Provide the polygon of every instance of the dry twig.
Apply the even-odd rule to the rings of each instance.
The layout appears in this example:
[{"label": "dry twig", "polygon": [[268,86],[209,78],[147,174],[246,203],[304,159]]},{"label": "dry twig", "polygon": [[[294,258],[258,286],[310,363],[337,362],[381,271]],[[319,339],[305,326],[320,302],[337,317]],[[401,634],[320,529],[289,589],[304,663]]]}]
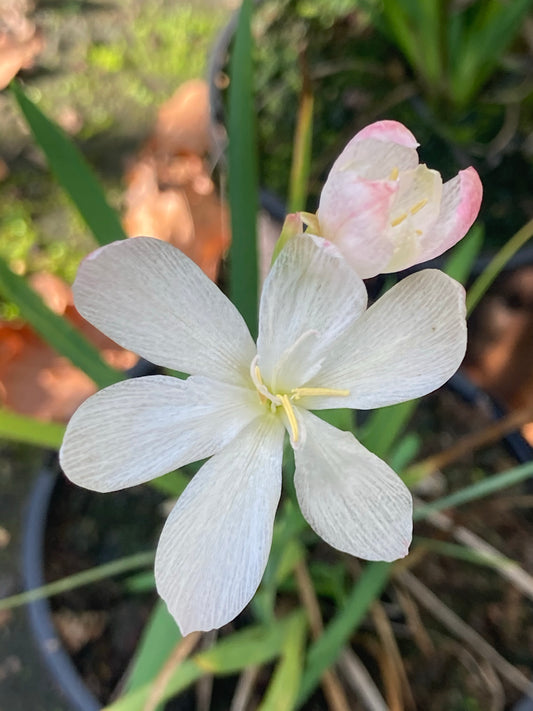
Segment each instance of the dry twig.
[{"label": "dry twig", "polygon": [[202,632],[192,632],[178,642],[174,649],[161,670],[153,682],[148,698],[143,708],[143,711],[154,711],[162,700],[164,693],[169,681],[176,669],[187,657],[192,651],[202,636]]},{"label": "dry twig", "polygon": [[498,421],[487,426],[478,432],[471,433],[461,438],[453,446],[414,464],[406,470],[405,477],[409,482],[413,479],[418,481],[454,462],[465,455],[496,442],[506,435],[518,430],[533,419],[533,406],[530,406],[514,411],[503,417]]},{"label": "dry twig", "polygon": [[252,695],[253,690],[260,668],[259,666],[252,666],[244,669],[239,677],[229,711],[246,711]]},{"label": "dry twig", "polygon": [[474,629],[468,625],[452,610],[439,600],[437,596],[411,573],[405,570],[397,573],[397,578],[419,602],[425,608],[443,625],[459,639],[469,646],[475,653],[488,661],[500,675],[521,692],[533,698],[533,685],[523,673],[503,657],[480,635]]},{"label": "dry twig", "polygon": [[357,695],[367,711],[389,711],[389,708],[375,683],[364,665],[353,651],[349,648],[344,648],[338,660],[338,665],[346,681]]},{"label": "dry twig", "polygon": [[[323,623],[319,605],[315,593],[313,584],[304,561],[300,560],[296,566],[295,573],[300,598],[308,616],[311,632],[314,639],[318,639],[321,635],[323,630]],[[350,711],[350,706],[346,698],[342,685],[333,669],[329,669],[324,672],[321,680],[322,686],[329,708],[333,711]]]}]

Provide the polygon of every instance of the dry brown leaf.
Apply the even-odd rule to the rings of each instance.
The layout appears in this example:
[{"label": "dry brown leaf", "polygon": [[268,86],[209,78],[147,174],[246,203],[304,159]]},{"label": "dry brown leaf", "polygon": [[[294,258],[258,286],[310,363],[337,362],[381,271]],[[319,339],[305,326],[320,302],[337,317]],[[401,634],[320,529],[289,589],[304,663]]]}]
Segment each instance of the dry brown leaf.
[{"label": "dry brown leaf", "polygon": [[194,80],[183,84],[168,102],[161,107],[153,133],[125,175],[127,190],[125,197],[126,211],[123,221],[125,230],[129,236],[147,235],[156,237],[175,245],[200,266],[211,279],[216,279],[221,258],[229,246],[230,237],[229,214],[225,203],[217,196],[214,184],[206,168],[204,157],[209,147],[209,114],[208,87],[204,81]]},{"label": "dry brown leaf", "polygon": [[[486,390],[510,410],[518,410],[533,406],[533,266],[526,266],[502,278],[493,290],[479,306],[473,318],[472,335],[465,365],[467,371],[474,382]],[[533,445],[533,423],[524,426],[523,433]]]},{"label": "dry brown leaf", "polygon": [[26,16],[33,8],[32,4],[23,0],[1,0],[0,5],[0,89],[4,89],[20,70],[30,68],[36,55],[40,53],[44,46],[44,42],[33,21]]},{"label": "dry brown leaf", "polygon": [[159,110],[156,123],[150,143],[152,151],[157,155],[174,155],[188,153],[202,156],[208,153],[210,146],[210,127],[209,88],[205,81],[198,79],[193,79],[182,84],[167,102],[163,104]]},{"label": "dry brown leaf", "polygon": [[[17,322],[0,323],[0,404],[18,413],[50,421],[67,421],[78,406],[95,391],[96,387],[92,380],[49,346],[27,325]],[[67,318],[99,349],[107,362],[120,369],[131,368],[137,360],[137,356],[121,348],[84,320],[73,306],[70,288],[58,278],[48,274],[40,274],[32,276],[31,283],[51,309]]]}]

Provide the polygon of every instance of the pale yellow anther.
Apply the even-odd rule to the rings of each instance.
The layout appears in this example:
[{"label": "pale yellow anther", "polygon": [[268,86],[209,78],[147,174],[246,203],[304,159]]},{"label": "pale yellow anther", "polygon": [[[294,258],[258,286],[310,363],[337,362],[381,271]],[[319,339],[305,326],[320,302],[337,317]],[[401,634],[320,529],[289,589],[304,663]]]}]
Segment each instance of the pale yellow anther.
[{"label": "pale yellow anther", "polygon": [[399,171],[398,167],[394,167],[391,172],[388,179],[391,180],[395,180],[397,179],[399,175]]},{"label": "pale yellow anther", "polygon": [[391,221],[391,226],[394,227],[398,225],[402,222],[408,217],[408,213],[403,213],[398,217]]},{"label": "pale yellow anther", "polygon": [[413,206],[410,210],[410,213],[413,215],[420,211],[428,202],[428,198],[424,198]]},{"label": "pale yellow anther", "polygon": [[291,390],[291,399],[295,401],[305,397],[317,397],[321,396],[340,397],[344,397],[349,396],[351,390],[343,389],[337,389],[304,387],[302,388],[296,388]]},{"label": "pale yellow anther", "polygon": [[283,408],[287,417],[292,433],[292,438],[293,442],[298,442],[299,432],[297,419],[290,401],[288,395],[279,395],[280,400]]},{"label": "pale yellow anther", "polygon": [[313,234],[320,236],[320,227],[318,217],[316,214],[312,213],[304,212],[299,213],[303,223],[307,226],[308,230]]},{"label": "pale yellow anther", "polygon": [[286,393],[273,393],[265,386],[260,369],[258,365],[258,355],[253,360],[250,366],[250,373],[252,381],[256,388],[261,404],[269,404],[270,411],[275,415],[279,407],[282,407],[287,419],[291,434],[292,442],[295,443],[299,441],[299,429],[295,409],[293,402],[305,397],[311,397],[328,396],[332,397],[341,396],[348,396],[351,391],[343,389],[317,388],[309,387],[295,388],[290,391],[290,395]]}]

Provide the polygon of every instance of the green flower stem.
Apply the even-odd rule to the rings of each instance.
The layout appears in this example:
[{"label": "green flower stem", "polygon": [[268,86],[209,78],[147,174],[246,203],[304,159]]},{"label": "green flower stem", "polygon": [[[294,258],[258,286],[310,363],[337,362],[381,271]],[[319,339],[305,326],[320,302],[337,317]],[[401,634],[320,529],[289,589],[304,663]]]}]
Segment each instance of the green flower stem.
[{"label": "green flower stem", "polygon": [[453,507],[479,499],[502,489],[513,485],[533,476],[533,462],[529,462],[497,475],[493,475],[449,495],[438,499],[430,503],[417,507],[414,511],[413,517],[415,521],[426,518],[431,513]]},{"label": "green flower stem", "polygon": [[85,571],[71,575],[37,588],[5,598],[0,600],[0,611],[15,608],[42,598],[50,597],[76,588],[96,582],[109,577],[140,568],[148,567],[154,563],[155,553],[151,551],[134,554],[103,565],[97,566]]},{"label": "green flower stem", "polygon": [[301,58],[303,82],[293,146],[293,154],[290,177],[288,213],[298,212],[306,209],[307,192],[311,161],[314,99],[308,70],[303,54]]},{"label": "green flower stem", "polygon": [[468,292],[466,300],[467,308],[467,312],[469,315],[506,264],[514,255],[533,235],[533,218],[520,228],[499,251],[490,262],[482,273],[474,282]]}]

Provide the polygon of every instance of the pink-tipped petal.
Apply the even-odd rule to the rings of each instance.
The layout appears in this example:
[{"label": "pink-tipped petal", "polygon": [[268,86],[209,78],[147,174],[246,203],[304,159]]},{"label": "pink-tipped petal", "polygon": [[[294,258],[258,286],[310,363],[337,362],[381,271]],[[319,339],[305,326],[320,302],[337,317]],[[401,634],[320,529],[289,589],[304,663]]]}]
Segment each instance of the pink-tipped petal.
[{"label": "pink-tipped petal", "polygon": [[362,279],[375,274],[389,261],[394,246],[382,236],[388,226],[390,209],[397,189],[397,183],[392,181],[373,181],[361,180],[352,172],[338,172],[330,175],[321,194],[318,214],[321,236],[335,244]]},{"label": "pink-tipped petal", "polygon": [[357,140],[357,135],[347,145],[333,165],[328,178],[328,182],[335,173],[348,172],[359,179],[370,181],[377,181],[394,180],[398,172],[414,169],[418,164],[418,155],[416,149],[398,143],[371,138],[364,140]]},{"label": "pink-tipped petal", "polygon": [[381,120],[373,123],[365,127],[358,132],[352,141],[359,141],[363,140],[374,139],[385,142],[390,142],[411,148],[417,148],[419,144],[414,136],[409,129],[399,122],[392,120]]},{"label": "pink-tipped petal", "polygon": [[435,225],[421,238],[421,253],[415,263],[426,261],[440,255],[454,245],[465,236],[479,213],[482,197],[482,185],[478,174],[472,166],[459,172],[457,176],[443,185],[441,208]]}]

